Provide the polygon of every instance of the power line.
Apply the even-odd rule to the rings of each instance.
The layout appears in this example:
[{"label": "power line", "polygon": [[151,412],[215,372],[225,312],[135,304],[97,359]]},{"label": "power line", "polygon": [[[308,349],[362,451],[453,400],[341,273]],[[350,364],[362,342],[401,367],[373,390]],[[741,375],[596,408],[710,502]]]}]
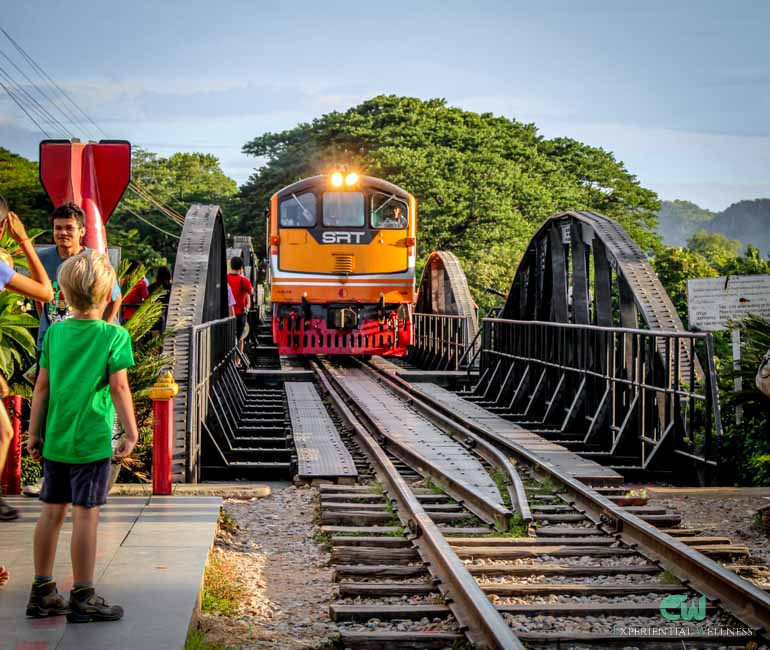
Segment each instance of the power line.
[{"label": "power line", "polygon": [[20,102],[6,85],[0,79],[0,85],[10,97],[37,127],[47,138],[51,138],[51,136],[35,119],[27,110],[24,105]]},{"label": "power line", "polygon": [[22,95],[26,98],[27,106],[34,111],[45,121],[53,127],[55,127],[68,138],[72,136],[65,126],[42,105],[4,68],[0,64],[0,73],[6,80],[14,90],[18,94]]},{"label": "power line", "polygon": [[133,181],[129,184],[129,189],[155,207],[171,220],[180,225],[184,224],[184,217],[172,209],[168,207],[150,194],[150,192],[137,183]]},{"label": "power line", "polygon": [[126,211],[141,221],[164,234],[176,239],[180,239],[180,236],[167,231],[154,224],[148,220],[138,214],[132,210],[128,208],[124,208]]},{"label": "power line", "polygon": [[[43,80],[47,80],[59,93],[68,102],[81,114],[100,132],[107,138],[107,134],[56,82],[10,35],[1,25],[0,30],[12,44],[14,47]],[[159,201],[151,193],[136,182],[131,182],[128,188],[155,207],[165,216],[179,225],[184,224],[184,216]],[[15,96],[3,85],[3,87],[24,112],[47,137],[51,137],[31,115]],[[70,119],[61,107],[49,98],[53,106],[57,107],[67,119]],[[47,98],[45,93],[32,82],[37,91]],[[79,119],[75,118],[74,122],[83,129],[83,125]],[[66,132],[66,128],[55,120],[61,129]],[[12,62],[16,70],[20,69]],[[22,72],[26,79],[30,79]],[[38,102],[29,96],[33,101]]]},{"label": "power line", "polygon": [[[34,88],[49,105],[58,109],[65,118],[67,120],[72,124],[78,124],[78,119],[64,109],[61,105],[56,103],[44,90],[35,83],[13,59],[0,48],[0,53],[24,78],[28,82],[30,86]],[[37,102],[30,94],[30,98],[37,103]]]},{"label": "power line", "polygon": [[67,101],[91,123],[105,137],[109,137],[90,117],[56,82],[10,35],[1,25],[0,30],[13,45],[22,56],[43,78],[48,80],[59,92],[63,98]]}]

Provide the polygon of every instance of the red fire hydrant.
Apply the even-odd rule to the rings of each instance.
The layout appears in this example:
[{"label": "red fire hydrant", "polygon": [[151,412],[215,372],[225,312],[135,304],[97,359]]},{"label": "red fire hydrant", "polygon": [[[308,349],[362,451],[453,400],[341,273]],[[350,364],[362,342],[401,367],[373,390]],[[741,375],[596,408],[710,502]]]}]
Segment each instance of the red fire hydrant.
[{"label": "red fire hydrant", "polygon": [[22,397],[17,395],[4,398],[3,402],[11,420],[13,431],[13,437],[6,461],[5,468],[0,468],[2,475],[0,482],[5,493],[9,495],[19,495],[21,490],[21,471],[22,467],[21,454],[21,434],[22,426],[21,421]]},{"label": "red fire hydrant", "polygon": [[173,398],[178,392],[178,386],[170,372],[166,372],[149,391],[149,395],[153,402],[153,467],[152,471],[153,495],[172,495],[172,452],[174,432],[173,415]]}]

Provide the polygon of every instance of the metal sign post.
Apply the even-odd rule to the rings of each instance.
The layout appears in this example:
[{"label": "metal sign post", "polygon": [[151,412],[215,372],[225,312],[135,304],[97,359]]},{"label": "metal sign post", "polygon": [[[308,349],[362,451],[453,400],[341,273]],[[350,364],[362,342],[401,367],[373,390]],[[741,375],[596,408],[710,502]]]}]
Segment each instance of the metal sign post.
[{"label": "metal sign post", "polygon": [[[688,315],[690,327],[704,331],[723,331],[730,328],[730,324],[751,314],[770,321],[770,275],[752,275],[750,276],[732,276],[713,278],[691,279],[687,281],[688,293]],[[733,366],[736,373],[734,388],[736,393],[742,390],[742,381],[738,374],[740,370],[741,351],[740,331],[735,326],[731,330]],[[740,424],[742,420],[742,408],[739,404],[736,408],[736,423]]]}]

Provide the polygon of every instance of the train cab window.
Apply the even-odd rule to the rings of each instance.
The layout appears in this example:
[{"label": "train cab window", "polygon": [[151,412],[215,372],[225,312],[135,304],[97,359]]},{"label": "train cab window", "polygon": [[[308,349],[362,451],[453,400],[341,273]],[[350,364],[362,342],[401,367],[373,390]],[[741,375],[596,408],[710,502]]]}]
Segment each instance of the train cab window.
[{"label": "train cab window", "polygon": [[384,229],[406,229],[408,224],[408,209],[406,203],[392,195],[376,192],[371,196],[371,223],[373,228]]},{"label": "train cab window", "polygon": [[365,223],[365,214],[364,195],[359,192],[326,192],[323,196],[323,225],[333,227],[363,227]]},{"label": "train cab window", "polygon": [[306,228],[314,226],[316,222],[316,196],[311,192],[307,192],[299,195],[293,194],[289,197],[283,200],[280,205],[280,215],[279,222],[281,227],[291,227]]}]

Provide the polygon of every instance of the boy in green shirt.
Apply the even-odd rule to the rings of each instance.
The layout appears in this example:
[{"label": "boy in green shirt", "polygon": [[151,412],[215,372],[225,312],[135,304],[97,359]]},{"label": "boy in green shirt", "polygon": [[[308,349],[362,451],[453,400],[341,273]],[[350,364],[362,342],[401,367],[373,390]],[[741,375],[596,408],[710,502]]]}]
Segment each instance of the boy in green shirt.
[{"label": "boy in green shirt", "polygon": [[[43,459],[46,481],[39,497],[43,503],[34,538],[35,579],[26,611],[28,616],[39,617],[66,614],[69,622],[119,620],[124,612],[120,606],[110,605],[94,591],[93,580],[100,506],[106,503],[112,455],[112,427],[116,408],[127,435],[114,454],[118,459],[130,455],[138,436],[126,369],[134,364],[131,343],[127,330],[101,320],[115,283],[115,273],[106,255],[89,251],[64,261],[58,272],[58,282],[75,317],[52,324],[45,334],[31,409],[28,450],[34,459]],[[52,574],[59,533],[70,503],[73,507],[71,550],[74,583],[68,605],[58,592]],[[42,445],[39,435],[44,416],[46,425],[45,441]]]}]

